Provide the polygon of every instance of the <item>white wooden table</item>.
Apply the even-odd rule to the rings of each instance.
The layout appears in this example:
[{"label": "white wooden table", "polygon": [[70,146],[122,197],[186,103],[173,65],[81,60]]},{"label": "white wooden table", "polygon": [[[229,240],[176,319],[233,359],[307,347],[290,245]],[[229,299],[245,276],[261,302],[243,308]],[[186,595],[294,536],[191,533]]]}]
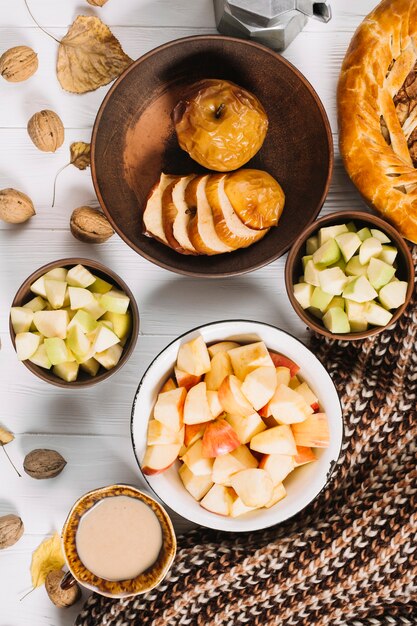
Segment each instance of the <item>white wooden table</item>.
[{"label": "white wooden table", "polygon": [[[7,449],[19,468],[26,453],[34,448],[49,447],[61,452],[69,464],[57,479],[37,482],[26,475],[18,478],[0,450],[0,515],[16,511],[25,522],[25,535],[14,547],[0,552],[0,626],[70,626],[81,604],[66,611],[54,608],[42,587],[19,603],[19,599],[30,587],[30,555],[47,534],[60,529],[72,502],[91,488],[118,482],[143,485],[131,448],[129,432],[130,409],[139,379],[153,357],[175,336],[200,323],[238,317],[272,323],[306,340],[306,329],[293,312],[286,296],[283,277],[285,258],[244,277],[207,282],[178,276],[153,265],[134,253],[117,235],[99,247],[75,241],[69,230],[69,215],[79,205],[97,205],[89,170],[81,172],[70,166],[59,176],[56,207],[51,207],[52,184],[56,171],[68,161],[70,143],[77,140],[89,141],[94,118],[108,86],[86,95],[72,95],[62,91],[54,73],[57,44],[34,26],[22,0],[0,0],[0,53],[15,45],[29,45],[39,54],[39,70],[28,82],[13,84],[0,79],[0,188],[14,187],[27,193],[33,200],[38,214],[26,224],[15,228],[0,221],[0,422],[14,432],[17,438]],[[18,287],[30,273],[48,261],[76,255],[94,258],[110,266],[126,280],[137,298],[141,316],[141,331],[136,350],[127,365],[106,383],[79,392],[63,391],[41,382],[17,361],[8,333],[9,306]],[[128,54],[135,59],[157,45],[179,37],[215,32],[212,0],[110,0],[103,9],[95,9],[82,0],[30,0],[31,9],[41,24],[60,39],[77,14],[98,14],[112,29]],[[327,26],[313,20],[285,52],[285,57],[297,66],[314,85],[328,112],[335,140],[336,163],[330,192],[323,211],[328,212],[364,206],[344,172],[338,153],[335,91],[340,65],[354,29],[375,4],[375,0],[332,0],[334,17]],[[54,154],[38,152],[27,135],[26,124],[32,114],[44,108],[56,110],[65,124],[65,145]]]}]

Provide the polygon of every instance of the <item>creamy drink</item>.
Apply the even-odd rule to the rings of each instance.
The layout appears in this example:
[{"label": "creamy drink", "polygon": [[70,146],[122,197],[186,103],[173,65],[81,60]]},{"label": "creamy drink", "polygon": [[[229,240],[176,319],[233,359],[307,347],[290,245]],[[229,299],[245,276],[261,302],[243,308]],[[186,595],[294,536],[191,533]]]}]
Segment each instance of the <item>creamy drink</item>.
[{"label": "creamy drink", "polygon": [[121,495],[104,498],[81,517],[76,534],[76,546],[79,557],[86,568],[98,577],[113,581],[133,579],[155,563],[162,547],[163,538],[161,526],[157,517],[151,508],[139,499],[127,496]]}]

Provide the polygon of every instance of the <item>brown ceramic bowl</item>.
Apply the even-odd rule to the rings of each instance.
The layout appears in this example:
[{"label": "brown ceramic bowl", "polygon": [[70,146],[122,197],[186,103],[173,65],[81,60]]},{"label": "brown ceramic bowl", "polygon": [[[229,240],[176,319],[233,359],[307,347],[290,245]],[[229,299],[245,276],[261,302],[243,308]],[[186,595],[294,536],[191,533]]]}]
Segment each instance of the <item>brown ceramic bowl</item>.
[{"label": "brown ceramic bowl", "polygon": [[[121,368],[130,357],[136,344],[139,331],[139,311],[134,297],[131,291],[124,281],[114,272],[99,262],[83,258],[67,258],[49,263],[43,266],[30,275],[21,285],[14,298],[11,306],[22,306],[36,295],[30,291],[31,284],[48,271],[58,267],[71,267],[80,263],[99,277],[112,283],[130,297],[129,309],[132,316],[132,329],[124,347],[122,355],[118,363],[113,369],[107,370],[101,366],[95,378],[80,369],[77,380],[73,382],[67,382],[56,376],[52,371],[36,365],[27,360],[22,362],[31,372],[44,381],[63,388],[73,388],[88,387],[105,380]],[[15,349],[15,335],[10,319],[9,328],[12,342]]]},{"label": "brown ceramic bowl", "polygon": [[[280,257],[290,246],[299,234],[318,215],[327,194],[333,166],[333,147],[330,127],[324,107],[313,88],[301,73],[280,55],[257,43],[223,36],[205,35],[177,40],[156,48],[133,63],[115,83],[106,96],[97,115],[92,136],[92,177],[100,204],[115,230],[136,252],[157,265],[181,274],[212,278],[242,274],[261,267]],[[214,256],[184,256],[142,233],[142,215],[149,191],[159,178],[161,171],[170,174],[202,173],[206,171],[180,149],[171,119],[171,112],[187,86],[204,78],[227,79],[253,92],[260,100],[269,117],[269,129],[261,151],[244,167],[265,169],[281,183],[286,195],[286,204],[278,227],[271,230],[264,239],[248,248],[231,253]]]},{"label": "brown ceramic bowl", "polygon": [[[131,486],[118,484],[93,490],[80,498],[73,506],[64,525],[62,532],[62,541],[65,558],[70,572],[62,586],[67,587],[71,585],[70,576],[85,587],[102,595],[113,598],[121,598],[145,593],[156,587],[163,579],[172,565],[176,552],[176,536],[170,518],[162,505],[146,494]],[[163,544],[157,560],[152,566],[132,580],[111,581],[98,577],[86,568],[79,557],[76,545],[76,535],[80,518],[96,504],[106,498],[121,495],[139,499],[150,507],[157,517],[161,525],[163,540]]]},{"label": "brown ceramic bowl", "polygon": [[297,239],[290,251],[285,265],[285,280],[287,293],[293,307],[304,323],[312,330],[331,339],[345,340],[360,340],[377,334],[383,331],[387,326],[370,327],[367,331],[342,334],[331,333],[323,325],[320,320],[302,308],[293,295],[293,285],[298,282],[299,278],[303,273],[302,258],[305,254],[306,240],[313,235],[322,227],[353,221],[360,228],[365,227],[376,228],[386,233],[398,250],[396,262],[398,266],[397,275],[399,279],[408,282],[408,286],[405,303],[393,312],[393,316],[388,326],[392,325],[403,313],[411,298],[414,286],[414,267],[410,251],[405,241],[392,226],[380,218],[374,215],[358,211],[343,211],[328,215],[317,220],[305,229]]}]

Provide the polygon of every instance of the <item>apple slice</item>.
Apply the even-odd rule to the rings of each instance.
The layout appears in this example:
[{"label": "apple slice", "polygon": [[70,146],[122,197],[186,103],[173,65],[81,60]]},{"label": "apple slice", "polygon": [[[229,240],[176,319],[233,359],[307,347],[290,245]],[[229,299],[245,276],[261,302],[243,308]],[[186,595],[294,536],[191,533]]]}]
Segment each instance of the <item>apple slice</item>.
[{"label": "apple slice", "polygon": [[177,359],[177,367],[181,370],[196,376],[200,376],[211,370],[210,357],[206,345],[201,335],[198,336],[198,337],[180,346]]},{"label": "apple slice", "polygon": [[144,232],[145,235],[150,236],[160,241],[166,245],[169,245],[164,232],[162,216],[162,196],[165,190],[177,177],[168,176],[162,173],[160,179],[152,189],[148,197],[147,202],[143,216]]},{"label": "apple slice", "polygon": [[37,295],[42,297],[46,299],[45,280],[44,276],[42,276],[36,280],[30,287],[30,290]]},{"label": "apple slice", "polygon": [[187,391],[200,382],[202,377],[200,376],[196,376],[187,372],[180,370],[177,366],[174,369],[175,376],[177,383],[178,387],[184,387]]},{"label": "apple slice", "polygon": [[261,507],[271,500],[273,493],[273,483],[269,475],[264,469],[254,468],[250,468],[238,472],[231,477],[231,485],[246,506],[251,507]]},{"label": "apple slice", "polygon": [[177,388],[170,391],[160,393],[154,408],[154,418],[162,423],[168,428],[176,432],[180,431],[183,425],[183,413],[184,405],[187,393],[184,388]]},{"label": "apple slice", "polygon": [[70,306],[72,310],[82,309],[91,305],[95,303],[95,299],[93,295],[89,290],[85,288],[73,287],[69,287],[68,290],[70,301]]},{"label": "apple slice", "polygon": [[188,227],[192,214],[185,199],[186,190],[190,183],[195,178],[195,174],[182,177],[174,184],[172,191],[172,203],[169,203],[170,214],[165,215],[163,206],[163,213],[164,227],[165,233],[170,226],[165,226],[165,219],[169,220],[172,226],[172,236],[178,243],[181,249],[182,253],[189,254],[198,254],[199,252],[195,247],[190,239],[188,231]]},{"label": "apple slice", "polygon": [[242,382],[249,373],[259,367],[275,367],[273,362],[263,341],[260,341],[235,348],[228,351],[235,374]]},{"label": "apple slice", "polygon": [[90,351],[91,347],[90,341],[77,324],[68,329],[67,340],[67,346],[77,355],[81,356],[85,355]]},{"label": "apple slice", "polygon": [[113,285],[110,283],[95,275],[93,275],[95,280],[92,284],[87,287],[91,292],[98,294],[102,294],[106,293],[112,289]]},{"label": "apple slice", "polygon": [[270,508],[274,505],[281,500],[286,497],[286,490],[283,484],[282,483],[274,486],[274,487],[271,499],[265,504],[265,508]]},{"label": "apple slice", "polygon": [[266,470],[270,476],[274,485],[280,483],[294,470],[295,466],[294,457],[280,454],[268,454],[263,456],[259,464],[259,467]]},{"label": "apple slice", "polygon": [[291,378],[291,372],[289,368],[284,366],[278,366],[277,368],[276,366],[276,371],[277,387],[281,384],[288,386],[290,382]]},{"label": "apple slice", "polygon": [[52,279],[45,279],[45,289],[47,298],[53,309],[58,309],[64,306],[65,301],[67,293],[67,283],[64,281],[60,281]]},{"label": "apple slice", "polygon": [[223,381],[218,390],[219,400],[225,412],[238,415],[247,416],[254,414],[254,409],[242,393],[241,388],[242,383],[240,381],[235,375],[228,375]]},{"label": "apple slice", "polygon": [[211,358],[211,369],[205,376],[205,380],[208,390],[217,391],[225,378],[231,374],[233,374],[230,358],[227,352],[220,352]]},{"label": "apple slice", "polygon": [[250,443],[250,449],[266,454],[275,454],[288,455],[292,456],[296,454],[296,444],[290,426],[286,425],[280,425],[268,429],[254,436]]},{"label": "apple slice", "polygon": [[35,312],[33,320],[36,327],[41,334],[46,337],[58,337],[62,339],[65,339],[67,335],[67,328],[69,321],[69,317],[67,312],[63,310],[58,310],[54,311],[41,311]]},{"label": "apple slice", "polygon": [[[169,247],[173,248],[177,252],[183,254],[196,254],[195,248],[193,252],[190,248],[192,245],[188,237],[188,233],[186,233],[187,242],[189,249],[183,248],[179,241],[176,238],[174,234],[174,226],[178,213],[178,208],[174,200],[173,192],[178,183],[181,183],[181,187],[180,194],[177,191],[177,196],[184,194],[184,185],[186,186],[189,181],[189,177],[179,176],[174,178],[164,190],[161,197],[161,208],[162,224],[165,237]],[[184,214],[187,219],[189,219],[189,214]],[[181,212],[186,212],[181,209]]]},{"label": "apple slice", "polygon": [[304,382],[296,388],[297,393],[303,396],[307,404],[315,411],[319,411],[319,404],[317,396],[313,393],[311,389],[306,382]]},{"label": "apple slice", "polygon": [[115,333],[106,326],[101,323],[96,330],[88,336],[91,340],[92,344],[92,350],[95,352],[100,353],[106,350],[112,346],[119,343],[119,339]]},{"label": "apple slice", "polygon": [[147,443],[150,447],[151,445],[168,444],[184,444],[184,428],[177,432],[173,431],[168,428],[163,424],[157,420],[151,419],[148,426]]},{"label": "apple slice", "polygon": [[53,338],[45,338],[44,343],[47,355],[52,365],[59,365],[66,362],[72,361],[69,354],[66,344],[64,340],[60,338],[55,337]]},{"label": "apple slice", "polygon": [[175,444],[159,445],[148,446],[146,450],[144,458],[141,467],[143,474],[150,475],[158,474],[169,468],[176,460],[181,446],[180,442]]},{"label": "apple slice", "polygon": [[100,295],[98,299],[99,304],[104,308],[106,312],[121,314],[126,314],[130,303],[130,299],[123,291],[112,289],[104,294]]},{"label": "apple slice", "polygon": [[301,385],[301,381],[297,376],[293,376],[288,384],[288,387],[291,389],[295,390]]},{"label": "apple slice", "polygon": [[92,357],[79,364],[81,369],[88,373],[91,376],[96,376],[100,368],[100,364]]},{"label": "apple slice", "polygon": [[208,351],[211,357],[213,357],[219,352],[226,352],[234,348],[236,348],[240,346],[240,344],[236,342],[230,341],[224,341],[216,343],[208,347]]},{"label": "apple slice", "polygon": [[202,499],[211,488],[214,485],[210,474],[201,476],[197,476],[193,474],[186,464],[182,464],[178,472],[184,486],[197,502]]},{"label": "apple slice", "polygon": [[36,296],[28,302],[22,306],[24,307],[22,308],[27,308],[34,312],[44,310],[47,304],[47,302],[40,296]]},{"label": "apple slice", "polygon": [[109,370],[114,368],[119,362],[123,352],[123,348],[120,344],[116,344],[111,346],[105,350],[101,352],[96,352],[94,356],[98,363],[102,365],[105,369]]},{"label": "apple slice", "polygon": [[307,404],[303,396],[288,387],[284,385],[279,385],[274,395],[269,404],[269,408],[272,415],[278,423],[285,424],[291,424],[304,421],[309,414],[313,413],[313,409]]},{"label": "apple slice", "polygon": [[198,439],[192,446],[188,448],[185,454],[180,458],[195,475],[200,476],[209,474],[211,478],[214,459],[204,457],[202,453],[202,439]]},{"label": "apple slice", "polygon": [[61,280],[65,280],[71,287],[85,288],[93,284],[96,279],[93,274],[82,265],[78,264],[70,269],[67,273],[65,278],[61,278]]},{"label": "apple slice", "polygon": [[227,414],[225,419],[231,426],[236,433],[240,442],[243,444],[248,444],[255,435],[265,430],[266,426],[264,422],[258,414],[255,412],[246,417],[240,416],[242,415]]},{"label": "apple slice", "polygon": [[204,431],[206,427],[210,422],[204,422],[206,423],[193,424],[189,425],[185,425],[185,432],[184,443],[187,448],[191,446],[199,439],[203,437]]},{"label": "apple slice", "polygon": [[297,445],[297,454],[293,457],[295,468],[301,466],[310,462],[316,461],[317,459],[314,453],[310,447],[300,446]]},{"label": "apple slice", "polygon": [[212,478],[215,483],[222,484],[226,486],[231,486],[230,480],[232,475],[243,469],[254,468],[258,467],[258,462],[245,445],[242,445],[237,448],[228,454],[216,457],[213,465]]},{"label": "apple slice", "polygon": [[242,384],[241,390],[253,407],[257,410],[262,408],[273,397],[277,384],[277,376],[275,367],[261,366],[249,373]]},{"label": "apple slice", "polygon": [[210,411],[210,410],[207,398],[206,382],[200,382],[189,390],[184,405],[184,415],[183,420],[185,424],[199,424],[214,419]]},{"label": "apple slice", "polygon": [[228,453],[240,446],[240,442],[235,432],[228,422],[223,419],[217,419],[206,426],[202,440],[202,455],[206,458],[214,458]]},{"label": "apple slice", "polygon": [[107,321],[112,322],[113,330],[117,336],[121,339],[125,338],[130,334],[132,325],[132,318],[130,310],[123,314],[115,313],[108,311],[102,316],[101,321]]},{"label": "apple slice", "polygon": [[80,330],[85,333],[89,333],[94,331],[98,326],[98,322],[87,312],[79,308],[75,313],[68,326],[68,331],[74,326],[79,326]]},{"label": "apple slice", "polygon": [[51,369],[52,365],[47,355],[46,350],[44,343],[42,343],[31,357],[29,357],[29,360],[36,365],[37,365],[46,369]]},{"label": "apple slice", "polygon": [[304,422],[293,424],[292,429],[295,441],[298,446],[308,447],[327,448],[330,443],[330,436],[327,415],[324,413],[315,413],[307,417],[307,418]]},{"label": "apple slice", "polygon": [[223,408],[221,404],[219,399],[218,392],[209,390],[207,393],[207,400],[212,417],[215,418],[223,413]]},{"label": "apple slice", "polygon": [[79,366],[74,360],[70,362],[65,362],[54,365],[52,370],[55,375],[67,382],[74,382],[77,378],[78,374]]},{"label": "apple slice", "polygon": [[34,313],[31,309],[22,307],[12,307],[10,311],[10,316],[13,329],[16,335],[18,333],[29,332],[31,326],[34,318]]},{"label": "apple slice", "polygon": [[297,364],[287,357],[273,351],[269,351],[270,356],[276,368],[281,366],[289,368],[291,373],[291,377],[295,376],[299,372],[300,368]]},{"label": "apple slice", "polygon": [[16,350],[18,358],[21,361],[28,359],[34,355],[38,349],[41,342],[41,337],[35,333],[29,332],[23,332],[16,334],[15,339]]},{"label": "apple slice", "polygon": [[202,507],[211,512],[220,515],[229,516],[233,500],[228,488],[221,485],[214,484],[203,498],[200,503]]},{"label": "apple slice", "polygon": [[173,390],[177,388],[177,386],[174,381],[173,378],[169,378],[164,384],[161,388],[160,393],[164,393],[165,391],[169,391]]},{"label": "apple slice", "polygon": [[258,507],[250,507],[245,505],[240,497],[236,493],[233,489],[230,489],[233,501],[230,510],[230,516],[234,518],[238,517],[254,510]]}]

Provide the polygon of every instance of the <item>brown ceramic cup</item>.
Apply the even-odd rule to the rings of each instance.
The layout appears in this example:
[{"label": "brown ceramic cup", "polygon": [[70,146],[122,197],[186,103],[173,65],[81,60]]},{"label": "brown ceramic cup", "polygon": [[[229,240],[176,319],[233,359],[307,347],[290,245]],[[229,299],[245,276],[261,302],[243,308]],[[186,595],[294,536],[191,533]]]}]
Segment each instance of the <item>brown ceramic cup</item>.
[{"label": "brown ceramic cup", "polygon": [[[67,588],[76,582],[88,589],[110,598],[122,598],[146,593],[157,586],[164,578],[172,565],[176,552],[176,535],[171,521],[165,509],[154,499],[132,486],[117,484],[93,490],[82,496],[73,506],[64,525],[61,535],[64,555],[69,571],[61,582],[61,588]],[[133,579],[117,581],[111,581],[98,577],[86,568],[78,556],[76,545],[76,534],[81,517],[85,514],[95,505],[105,498],[116,496],[126,496],[138,499],[148,505],[153,511],[158,519],[162,529],[163,541],[161,550],[155,563],[149,568]]]}]

